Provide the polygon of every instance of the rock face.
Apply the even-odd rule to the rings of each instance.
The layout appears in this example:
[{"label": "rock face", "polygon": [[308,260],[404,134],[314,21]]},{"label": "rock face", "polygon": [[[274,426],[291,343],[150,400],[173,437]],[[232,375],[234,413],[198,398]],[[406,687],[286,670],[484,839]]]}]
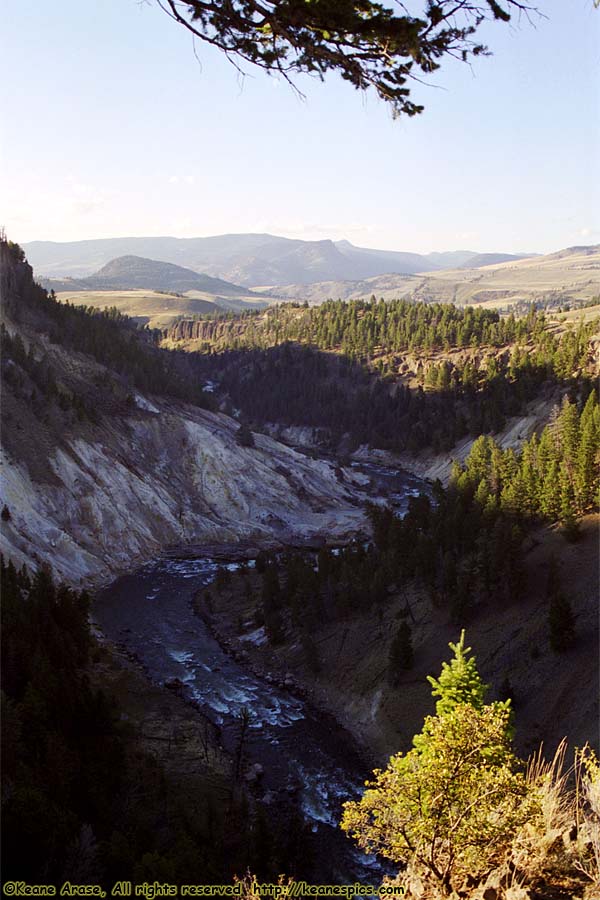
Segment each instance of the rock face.
[{"label": "rock face", "polygon": [[[417,457],[407,452],[397,453],[362,446],[352,454],[353,458],[360,461],[372,461],[391,466],[397,466],[421,478],[431,481],[440,480],[443,485],[447,485],[450,479],[453,463],[457,462],[463,464],[469,454],[475,440],[471,435],[462,439],[448,452],[436,453],[431,450],[421,451]],[[550,398],[532,402],[522,416],[511,417],[502,431],[491,435],[502,449],[512,448],[518,451],[524,442],[547,424],[553,408],[559,406],[562,394],[558,390]]]},{"label": "rock face", "polygon": [[[256,434],[252,446],[241,446],[236,437],[240,425],[234,419],[176,399],[180,387],[192,385],[198,374],[188,369],[172,369],[178,365],[153,346],[151,337],[117,321],[110,332],[102,329],[90,314],[57,315],[57,305],[34,281],[32,271],[17,246],[0,239],[0,294],[2,318],[2,474],[0,496],[2,532],[0,548],[5,557],[34,569],[46,563],[60,579],[77,585],[101,583],[168,549],[216,542],[314,540],[341,540],[365,528],[365,512],[353,487],[352,471],[341,472],[325,461],[311,460],[270,438]],[[145,364],[146,380],[154,388],[138,389],[140,359]]]},{"label": "rock face", "polygon": [[239,424],[228,417],[170,401],[140,398],[135,414],[106,426],[102,441],[78,437],[56,448],[48,462],[55,476],[51,482],[34,481],[25,465],[2,453],[3,472],[1,502],[9,508],[10,520],[2,522],[2,552],[18,565],[38,566],[47,562],[61,579],[74,583],[101,582],[157,554],[167,547],[213,541],[227,541],[325,537],[340,540],[363,528],[364,514],[348,484],[341,484],[328,462],[311,460],[265,436],[255,434],[255,448],[240,447],[234,438]]}]

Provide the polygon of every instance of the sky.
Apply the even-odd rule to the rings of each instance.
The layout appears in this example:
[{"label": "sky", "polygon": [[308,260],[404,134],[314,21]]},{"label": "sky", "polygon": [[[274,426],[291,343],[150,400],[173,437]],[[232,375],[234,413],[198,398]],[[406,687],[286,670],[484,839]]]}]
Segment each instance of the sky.
[{"label": "sky", "polygon": [[494,56],[477,59],[470,67],[450,60],[425,85],[415,85],[414,99],[426,105],[420,117],[392,119],[389,108],[374,95],[362,94],[332,75],[323,82],[306,77],[296,79],[305,99],[301,99],[284,83],[246,64],[243,78],[218,50],[196,41],[150,0],[30,0],[26,4],[0,0],[0,46],[5,86],[0,97],[0,220],[12,240],[73,240],[131,235],[205,236],[224,233],[265,232],[309,240],[345,238],[360,246],[426,253],[453,249],[548,253],[571,245],[600,243],[600,13],[591,0],[537,0],[544,17],[485,25],[484,37]]}]

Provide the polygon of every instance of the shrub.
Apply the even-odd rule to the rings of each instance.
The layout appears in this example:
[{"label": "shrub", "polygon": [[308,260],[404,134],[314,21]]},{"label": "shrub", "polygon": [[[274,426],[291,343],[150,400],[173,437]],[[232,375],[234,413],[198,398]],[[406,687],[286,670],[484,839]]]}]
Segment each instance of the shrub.
[{"label": "shrub", "polygon": [[558,593],[551,598],[548,615],[549,635],[551,647],[553,651],[558,653],[566,651],[572,646],[575,640],[575,620],[571,605],[568,599],[564,594]]},{"label": "shrub", "polygon": [[414,654],[413,650],[411,629],[408,622],[402,621],[392,641],[390,648],[388,664],[388,678],[391,684],[396,686],[403,671],[411,669],[414,661]]},{"label": "shrub", "polygon": [[255,446],[254,436],[248,425],[242,424],[236,433],[236,441],[240,446],[249,448]]},{"label": "shrub", "polygon": [[426,718],[422,732],[413,738],[413,750],[393,756],[385,770],[376,770],[361,800],[345,803],[341,826],[367,851],[377,853],[406,868],[392,883],[400,884],[419,897],[466,896],[465,888],[478,888],[474,896],[510,900],[516,897],[581,896],[591,899],[600,896],[600,763],[588,745],[576,752],[574,766],[565,770],[566,740],[561,743],[550,763],[538,751],[526,768],[511,750],[511,702],[484,704],[486,685],[481,681],[469,648],[464,648],[464,631],[449,664],[445,662],[439,679],[429,678],[438,699],[435,716]]},{"label": "shrub", "polygon": [[439,679],[431,679],[438,699],[436,716],[427,717],[422,732],[413,739],[413,750],[395,755],[384,772],[377,769],[361,800],[346,803],[341,827],[369,852],[376,852],[398,864],[419,863],[445,894],[455,890],[465,877],[481,878],[506,858],[512,837],[528,814],[523,802],[527,789],[526,780],[511,749],[511,711],[509,702],[483,705],[483,697],[486,689],[464,644],[464,631],[459,643],[451,646],[455,655],[450,665],[445,664]]}]

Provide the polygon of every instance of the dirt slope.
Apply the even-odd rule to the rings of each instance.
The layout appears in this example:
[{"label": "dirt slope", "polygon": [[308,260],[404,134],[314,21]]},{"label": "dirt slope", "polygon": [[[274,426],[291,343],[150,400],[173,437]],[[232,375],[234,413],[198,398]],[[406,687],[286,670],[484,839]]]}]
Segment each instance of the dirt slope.
[{"label": "dirt slope", "polygon": [[[511,686],[516,718],[516,747],[521,754],[528,755],[542,743],[550,754],[566,734],[572,746],[588,743],[600,748],[598,693],[599,665],[598,631],[599,515],[583,520],[581,541],[571,545],[556,529],[540,529],[529,538],[526,559],[527,577],[522,596],[503,608],[481,606],[467,626],[467,640],[476,653],[479,670],[490,687],[488,699],[498,698],[506,678]],[[314,635],[321,666],[319,674],[311,672],[300,644],[292,640],[273,650],[256,635],[253,602],[236,581],[218,595],[213,620],[217,632],[261,671],[269,671],[286,683],[298,685],[343,722],[371,751],[374,763],[381,764],[395,751],[409,749],[412,735],[421,730],[424,714],[435,712],[426,675],[439,674],[441,660],[449,658],[448,642],[457,640],[460,630],[448,622],[447,611],[434,608],[428,598],[415,589],[392,597],[382,613],[357,614],[341,622],[323,624]],[[562,655],[552,652],[549,641],[546,581],[550,557],[557,559],[560,578],[576,617],[577,642],[573,648]],[[403,675],[397,688],[390,685],[387,676],[388,651],[401,614],[408,608],[416,665]]]}]

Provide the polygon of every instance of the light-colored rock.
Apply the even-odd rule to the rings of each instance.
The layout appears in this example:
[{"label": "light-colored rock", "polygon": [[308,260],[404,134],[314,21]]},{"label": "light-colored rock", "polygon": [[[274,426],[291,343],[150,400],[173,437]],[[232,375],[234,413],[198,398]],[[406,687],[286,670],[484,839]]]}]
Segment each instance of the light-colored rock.
[{"label": "light-colored rock", "polygon": [[526,888],[516,885],[514,886],[507,887],[504,896],[505,900],[531,900],[531,893]]},{"label": "light-colored rock", "polygon": [[0,501],[8,506],[12,518],[2,526],[1,548],[5,556],[34,568],[43,563],[50,564],[58,577],[73,584],[100,583],[151,558],[167,548],[205,542],[286,540],[293,536],[312,539],[321,535],[342,540],[366,526],[364,516],[350,485],[340,482],[331,463],[310,459],[264,435],[256,434],[254,448],[239,447],[234,437],[238,424],[224,415],[163,400],[142,398],[153,412],[115,420],[103,428],[102,440],[73,439],[57,449],[49,461],[57,483],[38,483],[31,478],[25,465],[2,452],[2,482]]}]

